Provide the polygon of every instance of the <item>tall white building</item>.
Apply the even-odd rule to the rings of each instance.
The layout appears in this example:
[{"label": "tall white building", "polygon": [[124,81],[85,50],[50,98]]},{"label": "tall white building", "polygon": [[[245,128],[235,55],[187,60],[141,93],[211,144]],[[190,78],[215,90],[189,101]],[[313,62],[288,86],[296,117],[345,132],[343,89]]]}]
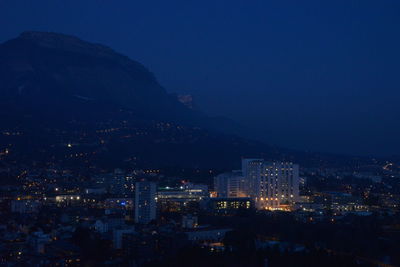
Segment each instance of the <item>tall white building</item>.
[{"label": "tall white building", "polygon": [[135,223],[141,223],[146,224],[155,219],[156,219],[156,184],[153,182],[149,182],[143,181],[141,182],[136,182],[135,189]]},{"label": "tall white building", "polygon": [[214,189],[216,192],[218,197],[228,198],[247,197],[245,185],[245,180],[243,175],[241,171],[234,171],[230,172],[224,173],[218,175],[218,176],[214,177]]},{"label": "tall white building", "polygon": [[245,175],[246,184],[248,185],[248,195],[253,198],[258,209],[275,209],[280,208],[284,205],[293,205],[299,198],[299,165],[288,162],[269,162],[258,159],[242,159],[242,170]]}]

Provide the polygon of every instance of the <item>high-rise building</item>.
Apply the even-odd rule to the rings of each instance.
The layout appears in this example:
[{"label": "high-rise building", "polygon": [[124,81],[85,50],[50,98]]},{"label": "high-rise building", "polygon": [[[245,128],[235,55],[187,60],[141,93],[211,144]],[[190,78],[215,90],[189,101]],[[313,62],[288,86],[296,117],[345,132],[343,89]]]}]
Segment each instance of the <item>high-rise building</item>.
[{"label": "high-rise building", "polygon": [[242,159],[242,171],[243,175],[245,178],[245,191],[248,196],[254,199],[258,197],[260,195],[260,191],[261,187],[260,186],[261,181],[262,167],[264,163],[264,159]]},{"label": "high-rise building", "polygon": [[288,162],[269,162],[258,159],[244,159],[242,162],[242,167],[248,189],[247,193],[253,198],[258,209],[275,209],[283,207],[285,205],[293,205],[299,198],[299,165]]},{"label": "high-rise building", "polygon": [[217,175],[219,176],[214,177],[214,190],[217,194],[217,197],[221,197],[225,198],[232,197],[234,198],[239,197],[245,197],[247,196],[246,192],[244,176],[243,176],[241,171],[233,171],[231,172],[224,173]]},{"label": "high-rise building", "polygon": [[136,182],[135,189],[135,223],[141,223],[146,224],[155,219],[156,219],[156,184],[153,182],[141,181],[143,182]]}]

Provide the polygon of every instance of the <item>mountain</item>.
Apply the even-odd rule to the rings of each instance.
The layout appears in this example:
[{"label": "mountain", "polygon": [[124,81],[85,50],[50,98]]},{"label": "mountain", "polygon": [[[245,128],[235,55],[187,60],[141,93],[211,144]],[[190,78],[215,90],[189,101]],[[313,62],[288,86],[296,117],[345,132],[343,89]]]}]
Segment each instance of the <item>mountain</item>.
[{"label": "mountain", "polygon": [[240,137],[246,130],[228,119],[210,117],[199,111],[190,95],[180,96],[168,93],[158,82],[152,73],[141,64],[102,45],[86,42],[75,37],[61,34],[44,32],[24,32],[19,36],[0,45],[0,169],[12,166],[60,166],[108,169],[119,167],[146,168],[207,168],[230,169],[239,167],[241,157],[262,157],[266,159],[295,161],[303,165],[313,166],[353,164],[358,164],[362,161],[371,162],[369,158],[358,158],[289,150],[269,146],[263,143]]},{"label": "mountain", "polygon": [[168,94],[159,84],[152,73],[139,63],[115,52],[111,49],[101,45],[85,42],[75,37],[53,33],[35,32],[24,32],[17,38],[4,43],[0,48],[0,76],[1,82],[0,89],[4,97],[2,101],[25,101],[29,103],[46,104],[52,103],[63,104],[68,104],[75,99],[89,101],[104,105],[112,105],[133,110],[138,114],[145,117],[189,123],[193,118],[202,117],[201,114],[189,110],[174,97]]},{"label": "mountain", "polygon": [[33,108],[50,107],[63,113],[65,109],[83,102],[93,105],[111,106],[128,109],[143,118],[173,122],[210,129],[221,132],[240,133],[240,127],[233,122],[224,118],[211,118],[196,109],[189,108],[177,95],[169,94],[157,81],[153,74],[146,69],[143,65],[120,54],[105,46],[89,43],[72,36],[54,33],[38,32],[24,32],[17,38],[3,43],[0,47],[0,74],[2,98],[1,102],[6,106],[17,104]]},{"label": "mountain", "polygon": [[18,37],[0,45],[0,113],[1,119],[0,154],[5,158],[27,162],[45,162],[98,164],[113,165],[130,164],[154,166],[178,166],[201,167],[230,166],[235,162],[239,162],[240,156],[251,155],[277,156],[279,152],[261,143],[247,140],[227,133],[241,130],[238,126],[226,119],[209,117],[186,103],[183,98],[168,93],[143,65],[104,46],[83,41],[75,37],[56,33],[38,32],[24,32]]}]

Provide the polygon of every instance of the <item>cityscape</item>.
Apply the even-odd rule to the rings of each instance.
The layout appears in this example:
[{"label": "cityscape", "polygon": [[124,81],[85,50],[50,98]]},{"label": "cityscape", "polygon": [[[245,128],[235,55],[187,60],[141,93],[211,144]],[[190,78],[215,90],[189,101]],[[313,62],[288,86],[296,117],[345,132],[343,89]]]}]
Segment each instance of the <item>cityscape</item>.
[{"label": "cityscape", "polygon": [[279,1],[159,1],[129,1],[1,0],[0,5],[0,169],[0,267],[79,267],[165,267],[400,267],[400,49],[400,0]]},{"label": "cityscape", "polygon": [[[0,228],[2,238],[1,263],[6,266],[22,265],[37,266],[78,266],[84,262],[120,266],[184,265],[189,256],[200,262],[225,262],[229,265],[236,261],[250,261],[253,265],[278,266],[281,261],[290,265],[298,261],[308,265],[308,257],[317,257],[325,265],[358,264],[364,266],[396,266],[387,262],[398,262],[395,246],[399,229],[399,185],[400,167],[392,163],[370,165],[339,169],[305,168],[290,162],[271,162],[260,159],[242,158],[241,169],[215,174],[213,170],[192,175],[193,180],[164,174],[162,170],[127,170],[117,169],[109,173],[95,173],[87,176],[62,168],[18,170],[2,169],[2,173],[11,176],[18,174],[16,182],[1,185],[1,200],[2,212]],[[203,178],[201,184],[196,176]]]}]

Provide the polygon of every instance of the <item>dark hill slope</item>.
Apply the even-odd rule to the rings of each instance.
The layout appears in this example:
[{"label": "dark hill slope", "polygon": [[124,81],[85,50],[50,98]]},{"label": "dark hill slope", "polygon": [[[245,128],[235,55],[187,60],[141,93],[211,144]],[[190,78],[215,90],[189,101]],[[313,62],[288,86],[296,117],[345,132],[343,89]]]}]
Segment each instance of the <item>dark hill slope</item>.
[{"label": "dark hill slope", "polygon": [[0,152],[7,149],[8,153],[0,156],[5,159],[29,162],[35,161],[48,163],[97,164],[114,166],[127,165],[208,167],[220,165],[230,167],[234,162],[239,163],[240,156],[249,155],[266,155],[272,157],[279,156],[278,152],[263,144],[246,140],[235,136],[218,133],[228,128],[226,121],[207,117],[199,111],[188,108],[162,88],[153,75],[141,64],[115,52],[111,49],[101,45],[89,43],[74,37],[55,33],[25,32],[15,39],[6,42],[0,45],[0,116],[1,123]]}]

